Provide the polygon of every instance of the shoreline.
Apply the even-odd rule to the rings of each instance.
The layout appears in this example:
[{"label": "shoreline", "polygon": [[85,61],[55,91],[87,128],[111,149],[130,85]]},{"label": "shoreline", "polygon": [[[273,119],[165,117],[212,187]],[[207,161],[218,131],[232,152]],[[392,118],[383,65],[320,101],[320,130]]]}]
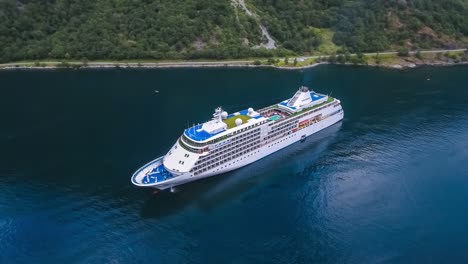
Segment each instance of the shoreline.
[{"label": "shoreline", "polygon": [[62,69],[75,70],[98,69],[173,69],[196,68],[269,68],[292,71],[313,68],[323,65],[331,65],[354,66],[369,67],[396,70],[405,70],[423,67],[425,66],[438,67],[446,67],[468,65],[468,62],[460,62],[456,63],[448,62],[441,63],[439,62],[419,63],[407,65],[395,64],[364,64],[342,63],[318,62],[314,64],[296,67],[290,67],[270,65],[237,64],[171,64],[169,65],[149,64],[140,63],[140,65],[128,64],[127,63],[123,64],[110,65],[106,64],[84,65],[64,67],[58,66],[6,66],[4,67],[0,66],[0,71],[31,70],[58,70]]},{"label": "shoreline", "polygon": [[0,66],[0,71],[29,70],[55,70],[66,69],[70,70],[103,69],[172,69],[181,68],[179,69],[188,68],[272,68],[282,70],[300,70],[314,68],[323,65],[360,66],[396,70],[405,70],[423,67],[425,66],[438,67],[448,67],[453,66],[468,65],[468,62],[460,62],[456,63],[452,62],[431,62],[407,64],[402,65],[400,64],[365,64],[343,63],[319,62],[309,65],[295,67],[268,65],[240,64],[185,64],[166,64],[162,65],[153,63],[123,63],[111,65],[107,64],[79,65],[74,65],[66,67],[56,66],[31,66],[27,65],[11,66]]},{"label": "shoreline", "polygon": [[417,59],[413,57],[394,57],[393,60],[381,63],[355,63],[347,62],[343,63],[323,61],[319,62],[311,62],[310,64],[297,66],[266,64],[260,64],[264,59],[253,60],[209,61],[185,61],[163,62],[108,62],[104,61],[88,62],[73,61],[67,62],[48,61],[42,62],[21,62],[0,64],[0,71],[17,70],[43,70],[72,69],[76,70],[83,69],[163,69],[180,68],[271,68],[283,70],[301,70],[316,67],[322,65],[366,66],[385,69],[402,70],[416,68],[426,66],[432,66],[441,67],[463,65],[468,65],[468,61],[446,61],[435,59]]}]

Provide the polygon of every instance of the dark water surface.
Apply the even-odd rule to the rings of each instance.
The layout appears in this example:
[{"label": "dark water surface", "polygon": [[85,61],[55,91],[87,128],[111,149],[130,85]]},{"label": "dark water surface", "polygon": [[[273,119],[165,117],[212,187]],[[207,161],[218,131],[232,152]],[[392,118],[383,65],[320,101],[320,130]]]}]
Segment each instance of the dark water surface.
[{"label": "dark water surface", "polygon": [[[207,69],[68,71],[0,71],[0,263],[337,263],[468,263],[468,67],[424,68],[408,71],[393,71],[360,67],[322,66],[302,72],[261,69]],[[230,112],[251,106],[258,108],[292,96],[302,81],[321,93],[330,93],[341,100],[345,111],[344,121],[280,152],[237,171],[182,186],[176,193],[165,192],[153,198],[150,191],[132,186],[129,177],[139,166],[165,153],[188,125],[210,118],[215,106],[222,105]]]}]

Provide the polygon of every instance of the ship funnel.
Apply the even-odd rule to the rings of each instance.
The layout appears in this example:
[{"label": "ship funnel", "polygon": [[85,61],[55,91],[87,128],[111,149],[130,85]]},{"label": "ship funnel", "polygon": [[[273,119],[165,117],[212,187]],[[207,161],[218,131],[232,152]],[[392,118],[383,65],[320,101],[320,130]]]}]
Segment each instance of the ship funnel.
[{"label": "ship funnel", "polygon": [[301,86],[299,89],[292,98],[288,101],[287,105],[290,107],[294,107],[299,108],[312,102],[312,100],[309,89],[305,86]]}]

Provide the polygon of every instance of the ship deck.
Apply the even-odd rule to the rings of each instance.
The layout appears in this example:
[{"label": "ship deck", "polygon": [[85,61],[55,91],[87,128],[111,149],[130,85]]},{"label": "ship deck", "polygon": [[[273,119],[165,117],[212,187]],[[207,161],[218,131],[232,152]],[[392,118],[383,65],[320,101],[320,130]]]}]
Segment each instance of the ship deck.
[{"label": "ship deck", "polygon": [[210,138],[216,135],[224,132],[225,131],[221,131],[217,133],[211,134],[201,129],[202,128],[202,124],[198,124],[200,125],[196,125],[185,130],[184,133],[187,137],[195,141],[202,141]]},{"label": "ship deck", "polygon": [[132,177],[132,182],[137,185],[143,186],[147,185],[151,185],[165,181],[175,177],[163,167],[162,161],[163,157],[161,157],[147,164],[142,167],[137,171],[136,171]]},{"label": "ship deck", "polygon": [[235,127],[236,127],[235,120],[239,118],[243,121],[241,122],[244,123],[248,121],[248,120],[252,118],[250,117],[249,116],[240,114],[241,115],[234,115],[230,117],[229,117],[222,121],[227,124],[228,129]]},{"label": "ship deck", "polygon": [[[248,109],[245,109],[238,112],[229,114],[225,120],[223,120],[227,126],[227,130],[220,131],[216,133],[211,134],[202,129],[203,124],[199,124],[189,128],[184,131],[184,135],[196,142],[204,141],[209,139],[219,134],[223,133],[232,128],[236,128],[235,121],[238,117],[245,123],[250,119],[268,118],[270,122],[271,121],[277,122],[288,118],[304,112],[305,111],[309,111],[325,103],[331,102],[329,101],[334,99],[329,97],[327,101],[323,103],[320,103],[309,108],[301,110],[293,106],[288,105],[288,103],[291,99],[285,100],[277,104],[258,110],[259,115],[252,117],[248,115]],[[326,95],[316,93],[311,90],[310,94],[312,102],[315,102],[324,98]]]},{"label": "ship deck", "polygon": [[[195,141],[203,141],[213,137],[226,131],[226,130],[211,134],[201,129],[203,125],[204,124],[199,124],[185,130],[184,132],[185,136]],[[236,127],[235,122],[236,118],[241,118],[243,122],[244,123],[253,118],[254,119],[258,119],[263,117],[261,114],[257,116],[252,117],[248,116],[248,109],[246,109],[235,113],[229,114],[225,120],[223,120],[227,125],[228,130],[232,128]]]}]

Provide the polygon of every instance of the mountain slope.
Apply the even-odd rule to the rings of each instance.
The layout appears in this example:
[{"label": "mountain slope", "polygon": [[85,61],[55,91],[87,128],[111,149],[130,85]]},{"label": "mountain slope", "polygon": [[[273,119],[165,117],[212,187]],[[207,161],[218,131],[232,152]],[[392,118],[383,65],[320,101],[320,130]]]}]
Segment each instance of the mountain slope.
[{"label": "mountain slope", "polygon": [[251,0],[252,4],[257,7],[257,12],[263,16],[265,23],[274,37],[283,43],[284,47],[299,52],[313,51],[315,46],[322,41],[321,36],[314,33],[313,28],[329,28],[335,31],[333,40],[335,44],[342,46],[354,52],[372,52],[393,49],[397,47],[406,46],[412,48],[445,48],[459,46],[468,35],[468,12],[466,0],[372,0],[311,0],[307,1],[285,0]]},{"label": "mountain slope", "polygon": [[[0,61],[35,60],[52,58],[57,59],[160,59],[233,58],[266,56],[286,54],[290,51],[298,53],[314,53],[324,42],[324,36],[319,32],[334,32],[332,41],[341,48],[356,52],[389,50],[404,46],[412,48],[430,48],[455,47],[465,45],[468,34],[468,17],[467,0],[318,0],[246,0],[246,5],[256,16],[250,16],[230,0],[80,0],[0,0]],[[260,47],[269,41],[261,34],[263,25],[276,41],[276,49],[268,50]]]},{"label": "mountain slope", "polygon": [[241,53],[248,56],[250,48],[260,44],[261,33],[256,21],[242,12],[237,12],[229,1],[209,0],[146,0],[142,1],[124,0],[54,0],[50,1],[36,0],[0,0],[0,57],[4,60],[12,60],[49,58],[73,58],[102,59],[147,58],[151,59],[197,57],[231,57]]}]

